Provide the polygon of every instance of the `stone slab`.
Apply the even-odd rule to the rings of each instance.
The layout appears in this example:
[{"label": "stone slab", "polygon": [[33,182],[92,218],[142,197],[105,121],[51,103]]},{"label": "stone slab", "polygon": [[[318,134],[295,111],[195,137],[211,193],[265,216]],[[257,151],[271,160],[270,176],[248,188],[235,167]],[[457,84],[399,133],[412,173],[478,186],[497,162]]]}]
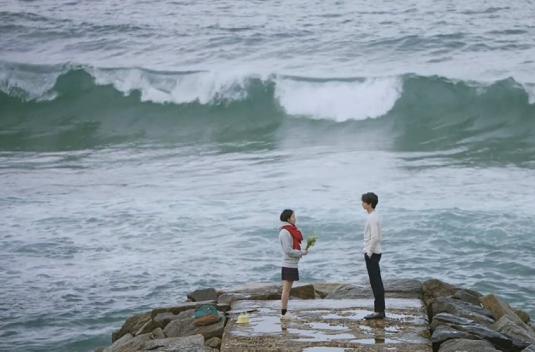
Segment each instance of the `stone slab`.
[{"label": "stone slab", "polygon": [[355,351],[428,352],[432,351],[426,314],[421,300],[406,298],[386,298],[387,319],[383,321],[366,321],[362,318],[373,311],[373,301],[369,299],[356,299],[290,300],[289,311],[297,318],[288,322],[280,322],[280,301],[255,301],[247,300],[233,302],[231,311],[251,310],[249,324],[237,324],[237,315],[230,315],[224,334],[221,352],[240,351],[306,351],[310,352],[331,351]]}]

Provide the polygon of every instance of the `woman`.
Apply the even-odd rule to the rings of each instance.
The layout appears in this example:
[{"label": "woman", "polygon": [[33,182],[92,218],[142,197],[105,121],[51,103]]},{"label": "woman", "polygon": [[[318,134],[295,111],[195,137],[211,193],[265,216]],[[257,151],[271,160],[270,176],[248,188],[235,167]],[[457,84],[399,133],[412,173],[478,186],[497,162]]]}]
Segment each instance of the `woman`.
[{"label": "woman", "polygon": [[283,255],[282,269],[281,274],[282,274],[281,319],[286,320],[293,318],[287,311],[288,302],[293,282],[299,280],[298,263],[301,257],[308,254],[308,250],[301,250],[301,244],[303,237],[296,225],[296,219],[295,212],[290,209],[286,209],[280,214],[280,219],[283,223],[280,229],[279,238],[281,244]]}]

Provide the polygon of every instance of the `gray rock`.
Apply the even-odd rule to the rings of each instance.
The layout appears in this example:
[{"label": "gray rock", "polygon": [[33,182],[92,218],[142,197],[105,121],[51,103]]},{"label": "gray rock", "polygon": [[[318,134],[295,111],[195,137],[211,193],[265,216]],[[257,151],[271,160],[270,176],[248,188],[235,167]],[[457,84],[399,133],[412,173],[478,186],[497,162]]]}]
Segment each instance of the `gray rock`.
[{"label": "gray rock", "polygon": [[216,302],[212,301],[202,301],[198,302],[187,302],[171,307],[167,307],[159,308],[152,310],[151,315],[152,318],[155,318],[158,314],[163,313],[167,313],[178,314],[184,311],[192,309],[196,309],[205,304],[213,304]]},{"label": "gray rock", "polygon": [[297,285],[291,289],[290,294],[291,298],[292,297],[303,299],[314,299],[316,298],[316,294],[314,286],[311,284],[305,284],[301,285]]},{"label": "gray rock", "polygon": [[420,280],[410,279],[389,279],[384,281],[384,287],[386,295],[390,295],[396,297],[421,297],[423,291],[422,288],[422,283]]},{"label": "gray rock", "polygon": [[504,315],[492,326],[495,330],[508,336],[512,339],[515,347],[521,348],[525,348],[531,344],[535,344],[535,332],[528,327],[524,325],[518,323],[518,321],[512,320],[508,315]]},{"label": "gray rock", "polygon": [[429,308],[429,307],[433,300],[439,297],[445,297],[454,295],[459,289],[459,288],[450,284],[444,282],[437,279],[431,279],[423,282],[422,287],[423,298],[425,306]]},{"label": "gray rock", "polygon": [[221,317],[220,321],[214,324],[206,326],[197,327],[197,333],[202,334],[206,340],[210,339],[214,337],[222,337],[225,327],[226,322],[226,318],[225,317]]},{"label": "gray rock", "polygon": [[205,347],[204,352],[219,352],[219,349],[213,348],[205,345]]},{"label": "gray rock", "polygon": [[198,334],[203,335],[205,339],[209,339],[213,337],[221,337],[223,333],[226,321],[226,317],[223,317],[216,323],[210,325],[197,327],[194,324],[194,316],[195,310],[189,310],[180,313],[176,319],[169,322],[163,331],[166,337],[180,337]]},{"label": "gray rock", "polygon": [[218,349],[221,345],[221,338],[218,337],[214,337],[209,339],[205,342],[205,346],[207,346],[212,348],[216,348]]},{"label": "gray rock", "polygon": [[331,293],[337,288],[343,284],[339,283],[314,283],[313,285],[317,295],[317,298],[326,298],[327,295]]},{"label": "gray rock", "polygon": [[496,319],[500,319],[503,316],[508,314],[509,318],[520,323],[524,323],[507,303],[502,300],[497,296],[493,294],[484,296],[480,299],[483,306],[494,315]]},{"label": "gray rock", "polygon": [[[228,290],[220,295],[217,301],[218,305],[229,306],[232,302],[240,300],[278,300],[281,298],[282,288],[281,286],[268,283],[253,283],[240,287]],[[315,299],[315,290],[313,285],[309,284],[299,284],[292,288],[290,295],[292,297],[304,299]]]},{"label": "gray rock", "polygon": [[441,313],[434,316],[432,323],[430,325],[431,330],[437,329],[436,327],[445,325],[460,331],[468,333],[481,339],[485,339],[490,341],[501,348],[508,348],[512,345],[517,349],[527,346],[525,345],[517,344],[508,336],[497,331],[495,331],[488,327],[477,323],[469,319],[459,317],[446,313]]},{"label": "gray rock", "polygon": [[[404,298],[417,298],[421,297],[422,291],[422,286],[421,281],[409,279],[392,279],[390,280],[384,280],[385,296],[389,297]],[[325,286],[325,291],[323,291],[328,293],[322,298],[331,299],[348,299],[367,298],[373,295],[370,284],[368,283],[361,283],[359,284],[340,284],[333,287]]]},{"label": "gray rock", "polygon": [[151,319],[145,323],[135,334],[135,336],[147,333],[152,332],[154,329],[159,327],[158,323],[157,323]]},{"label": "gray rock", "polygon": [[126,335],[121,336],[118,340],[114,341],[112,345],[103,349],[102,352],[110,352],[115,351],[119,348],[124,345],[129,341],[133,339],[133,335],[129,333],[124,334]]},{"label": "gray rock", "polygon": [[490,342],[483,340],[459,339],[453,339],[443,342],[438,351],[439,352],[499,352]]},{"label": "gray rock", "polygon": [[465,318],[467,318],[486,325],[493,324],[495,321],[491,313],[479,306],[466,302],[448,297],[438,297],[433,300],[432,305],[428,308],[428,312],[431,318],[432,317],[437,314],[444,313],[448,313]]},{"label": "gray rock", "polygon": [[196,335],[196,328],[193,323],[195,310],[191,309],[191,310],[184,311],[178,314],[177,318],[173,320],[167,324],[163,331],[167,337],[180,337],[192,335]]},{"label": "gray rock", "polygon": [[447,313],[439,313],[433,317],[433,319],[430,325],[431,330],[434,331],[437,326],[442,325],[454,326],[463,325],[467,325],[476,324],[476,322],[470,319],[468,319],[451,314]]},{"label": "gray rock", "polygon": [[132,316],[127,319],[123,325],[120,330],[117,331],[112,334],[112,343],[119,339],[123,336],[128,333],[135,335],[147,322],[151,320],[151,313],[146,313],[144,314],[140,314]]},{"label": "gray rock", "polygon": [[433,351],[438,351],[441,344],[448,340],[457,339],[471,339],[476,340],[477,338],[469,333],[456,330],[449,326],[445,325],[438,325],[433,332],[431,339],[433,347]]},{"label": "gray rock", "polygon": [[205,352],[204,343],[204,339],[202,335],[191,335],[193,336],[182,337],[168,338],[149,341],[145,343],[144,348],[145,351],[163,352]]},{"label": "gray rock", "polygon": [[130,339],[123,344],[122,344],[118,346],[113,346],[112,344],[112,352],[136,352],[143,349],[145,342],[151,340],[152,336],[151,332],[146,334],[144,334],[136,336]]},{"label": "gray rock", "polygon": [[156,315],[153,319],[153,320],[158,326],[162,328],[162,329],[166,327],[169,322],[178,318],[178,314],[174,314],[169,312],[163,312],[165,313],[160,313]]},{"label": "gray rock", "polygon": [[513,309],[513,310],[517,315],[524,323],[529,324],[530,320],[530,317],[528,313],[522,310],[518,309]]},{"label": "gray rock", "polygon": [[230,290],[224,293],[219,296],[217,301],[218,305],[223,305],[230,306],[232,302],[240,300],[276,300],[280,299],[281,293],[281,288],[279,285],[267,284],[254,283],[248,285],[233,289]]},{"label": "gray rock", "polygon": [[533,344],[529,346],[520,352],[535,352],[535,344]]},{"label": "gray rock", "polygon": [[480,306],[480,300],[481,294],[475,291],[463,289],[461,289],[457,291],[452,295],[453,298],[461,300],[475,305]]},{"label": "gray rock", "polygon": [[512,339],[505,335],[479,324],[472,324],[468,325],[458,325],[453,327],[460,331],[465,332],[480,339],[484,339],[490,342],[501,350],[510,350],[514,345]]},{"label": "gray rock", "polygon": [[325,299],[347,299],[366,298],[373,294],[369,285],[365,286],[363,285],[345,284],[341,284],[326,295]]},{"label": "gray rock", "polygon": [[158,327],[152,331],[153,338],[158,339],[162,339],[166,337],[163,331],[160,327]]},{"label": "gray rock", "polygon": [[217,300],[218,295],[217,291],[213,288],[208,288],[206,289],[199,289],[192,292],[187,295],[187,298],[190,299],[195,302],[213,300],[213,301]]}]

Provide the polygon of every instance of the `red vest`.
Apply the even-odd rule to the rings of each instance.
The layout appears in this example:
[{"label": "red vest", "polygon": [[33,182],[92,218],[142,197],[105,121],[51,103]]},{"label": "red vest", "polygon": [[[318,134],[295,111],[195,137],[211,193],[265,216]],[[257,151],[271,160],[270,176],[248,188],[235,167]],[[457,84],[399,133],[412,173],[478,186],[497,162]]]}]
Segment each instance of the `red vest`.
[{"label": "red vest", "polygon": [[293,249],[300,250],[301,250],[301,243],[303,239],[302,233],[299,230],[295,225],[288,224],[280,228],[287,230],[291,235],[293,239]]}]

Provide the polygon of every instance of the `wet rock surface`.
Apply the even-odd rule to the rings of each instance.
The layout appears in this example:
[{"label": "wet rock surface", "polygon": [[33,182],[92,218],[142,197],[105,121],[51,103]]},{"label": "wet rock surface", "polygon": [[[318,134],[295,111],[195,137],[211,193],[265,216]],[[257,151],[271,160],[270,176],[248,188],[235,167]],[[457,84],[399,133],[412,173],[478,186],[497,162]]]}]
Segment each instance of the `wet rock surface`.
[{"label": "wet rock surface", "polygon": [[291,300],[291,314],[296,318],[289,321],[280,321],[280,301],[238,301],[233,304],[232,311],[251,310],[249,324],[237,324],[236,317],[231,317],[224,333],[221,351],[315,351],[331,351],[327,348],[354,349],[360,351],[376,351],[382,349],[390,351],[431,351],[426,315],[421,300],[417,299],[392,298],[387,300],[388,316],[386,320],[368,321],[362,319],[374,310],[370,299],[314,300]]}]

